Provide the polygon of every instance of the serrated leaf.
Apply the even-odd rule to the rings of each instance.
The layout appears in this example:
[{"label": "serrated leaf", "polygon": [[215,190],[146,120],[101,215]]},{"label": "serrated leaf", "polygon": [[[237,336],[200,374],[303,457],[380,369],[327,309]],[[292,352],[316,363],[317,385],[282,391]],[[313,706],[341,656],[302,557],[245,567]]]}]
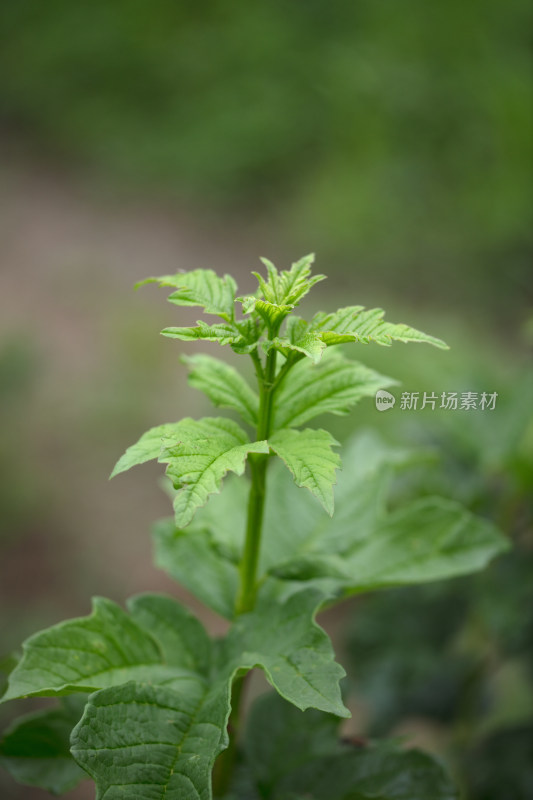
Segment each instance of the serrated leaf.
[{"label": "serrated leaf", "polygon": [[267,282],[260,274],[254,272],[265,300],[273,304],[294,306],[304,297],[317,282],[325,279],[325,275],[318,275],[311,277],[311,266],[314,261],[314,254],[311,254],[292,264],[291,270],[279,272],[269,259],[260,259],[267,268],[268,278]]},{"label": "serrated leaf", "polygon": [[269,446],[283,461],[290,471],[297,485],[308,489],[318,499],[329,514],[333,515],[333,486],[335,482],[335,472],[340,466],[340,457],[331,449],[338,444],[328,431],[311,429],[299,430],[285,429],[276,432],[269,440]]},{"label": "serrated leaf", "polygon": [[346,674],[341,666],[334,661],[334,654],[330,639],[313,619],[323,599],[320,593],[310,590],[291,597],[285,604],[269,601],[259,602],[253,612],[237,617],[228,635],[221,643],[220,660],[225,669],[234,670],[241,668],[251,669],[259,665],[264,671],[268,681],[281,696],[302,710],[311,707],[343,717],[351,716],[342,702],[338,681]]},{"label": "serrated leaf", "polygon": [[[259,568],[259,578],[263,578],[269,571],[300,557],[302,552],[315,556],[318,551],[324,557],[331,553],[341,553],[353,546],[357,534],[364,536],[384,509],[386,492],[391,480],[391,465],[404,463],[411,456],[406,452],[385,447],[376,436],[360,436],[345,450],[347,466],[341,471],[335,488],[336,510],[333,520],[317,503],[309,502],[307,494],[298,489],[281,463],[274,462],[269,469],[267,497],[264,526],[269,535],[263,538]],[[184,585],[206,604],[227,618],[233,618],[238,574],[233,564],[220,556],[221,550],[233,553],[232,562],[239,560],[242,549],[249,481],[230,476],[226,479],[223,492],[212,496],[208,504],[198,511],[193,527],[181,532],[170,520],[163,520],[155,530],[157,564]],[[305,587],[300,581],[279,582],[279,591],[284,597]],[[326,592],[335,591],[335,585],[325,578],[312,582]]]},{"label": "serrated leaf", "polygon": [[249,312],[256,311],[267,325],[270,330],[278,330],[280,325],[283,320],[291,311],[295,305],[279,304],[273,303],[260,299],[256,299],[254,303],[247,306]]},{"label": "serrated leaf", "polygon": [[55,794],[61,794],[70,790],[88,776],[73,759],[70,750],[70,735],[73,728],[80,719],[85,703],[85,697],[77,699],[70,698],[59,708],[42,710],[18,718],[6,731],[0,742],[0,765],[8,771],[16,781],[22,784],[41,788]]},{"label": "serrated leaf", "polygon": [[134,679],[188,686],[195,682],[196,676],[182,659],[167,661],[168,653],[149,632],[139,625],[117,605],[103,598],[94,598],[93,611],[90,616],[63,622],[30,637],[23,645],[23,657],[10,676],[7,690],[1,701],[28,696],[55,696],[77,692],[87,692]]},{"label": "serrated leaf", "polygon": [[185,527],[192,519],[196,510],[207,502],[209,495],[220,491],[222,480],[229,470],[241,476],[244,470],[246,459],[249,453],[269,453],[267,442],[250,442],[246,434],[239,425],[231,420],[220,418],[206,418],[198,421],[187,418],[181,421],[178,433],[179,441],[174,438],[164,441],[159,460],[167,464],[166,473],[178,491],[174,501],[176,524],[180,527]]},{"label": "serrated leaf", "polygon": [[230,709],[230,680],[226,679],[209,688],[199,685],[185,694],[165,688],[132,682],[95,693],[89,699],[84,716],[72,734],[72,753],[77,762],[93,777],[97,787],[96,800],[175,800],[211,800],[211,771],[216,756],[227,744],[226,727]]},{"label": "serrated leaf", "polygon": [[240,414],[244,420],[254,427],[257,427],[257,419],[259,400],[257,395],[242,376],[232,367],[221,360],[202,354],[189,357],[187,356],[181,357],[189,369],[189,383],[206,394],[215,406],[220,407],[232,408]]},{"label": "serrated leaf", "polygon": [[[177,528],[173,519],[166,519],[158,522],[154,527],[153,533],[155,550],[155,565],[168,573],[206,605],[227,619],[233,619],[239,578],[238,570],[234,564],[222,558],[209,530],[203,528],[191,527],[184,531]],[[226,494],[226,489],[220,496]]]},{"label": "serrated leaf", "polygon": [[362,397],[374,396],[377,390],[392,385],[395,381],[380,374],[359,363],[351,361],[334,351],[329,351],[318,365],[310,364],[308,360],[302,360],[292,368],[276,395],[273,422],[275,430],[279,428],[298,426],[323,413],[332,413],[338,415],[347,414]]},{"label": "serrated leaf", "polygon": [[[437,498],[405,506],[391,513],[387,510],[387,500],[396,471],[415,459],[412,453],[384,445],[376,435],[366,433],[354,438],[343,454],[343,469],[339,472],[335,493],[335,514],[332,519],[317,505],[308,502],[304,494],[285,478],[285,471],[273,464],[269,472],[264,526],[268,533],[263,540],[258,575],[261,580],[267,574],[284,576],[283,580],[272,577],[263,582],[261,592],[279,598],[286,598],[311,586],[332,597],[395,585],[405,585],[477,571],[508,548],[508,542],[490,523],[468,512],[459,504]],[[244,526],[242,508],[246,489],[239,480],[229,480],[224,492],[215,498],[198,518],[197,525],[205,525],[211,537],[239,554]]]},{"label": "serrated leaf", "polygon": [[194,341],[201,340],[205,341],[216,342],[222,345],[237,345],[241,343],[245,344],[242,336],[238,330],[232,325],[223,323],[219,324],[209,325],[198,319],[196,327],[168,327],[160,331],[162,335],[169,338],[174,338],[185,341]]},{"label": "serrated leaf", "polygon": [[322,312],[318,312],[311,321],[310,330],[317,333],[326,345],[332,345],[346,342],[355,341],[366,343],[374,342],[381,345],[390,345],[393,341],[412,342],[425,342],[443,349],[449,349],[443,341],[403,324],[395,324],[386,322],[383,318],[385,312],[381,309],[366,310],[361,306],[349,306],[329,314]]},{"label": "serrated leaf", "polygon": [[158,283],[162,287],[171,287],[177,290],[172,293],[168,299],[176,305],[185,306],[199,306],[204,308],[205,313],[216,315],[228,321],[233,320],[235,294],[237,286],[233,278],[228,275],[220,277],[212,270],[199,269],[160,277],[146,279],[136,284],[136,288],[152,282]]},{"label": "serrated leaf", "polygon": [[457,800],[458,794],[440,764],[429,756],[416,751],[402,750],[394,742],[372,743],[357,746],[341,741],[338,729],[338,720],[311,710],[302,713],[270,693],[259,698],[254,704],[250,713],[244,740],[247,760],[261,795],[278,800],[299,797],[315,800]]},{"label": "serrated leaf", "polygon": [[72,752],[76,760],[97,782],[97,798],[111,800],[130,797],[138,800],[209,800],[211,771],[215,757],[228,744],[226,727],[230,710],[230,687],[236,672],[261,666],[273,684],[282,695],[300,707],[316,706],[345,716],[349,715],[341,702],[338,681],[345,673],[333,660],[333,652],[328,638],[312,619],[323,597],[314,591],[299,595],[284,606],[272,601],[249,614],[239,617],[226,638],[219,643],[209,682],[198,681],[189,687],[186,693],[178,689],[133,682],[99,691],[90,697],[83,718],[72,733]]},{"label": "serrated leaf", "polygon": [[292,356],[300,357],[305,356],[311,360],[315,364],[319,362],[326,348],[326,344],[322,340],[321,335],[310,330],[309,325],[306,321],[296,316],[291,316],[288,320],[284,334],[269,341],[263,342],[263,349],[267,352],[273,347],[280,351],[286,358]]},{"label": "serrated leaf", "polygon": [[176,434],[179,429],[180,423],[167,423],[152,428],[143,434],[139,440],[134,445],[130,446],[116,464],[110,476],[111,479],[118,474],[128,470],[134,466],[145,463],[150,460],[156,459],[160,454],[163,438],[170,437]]}]

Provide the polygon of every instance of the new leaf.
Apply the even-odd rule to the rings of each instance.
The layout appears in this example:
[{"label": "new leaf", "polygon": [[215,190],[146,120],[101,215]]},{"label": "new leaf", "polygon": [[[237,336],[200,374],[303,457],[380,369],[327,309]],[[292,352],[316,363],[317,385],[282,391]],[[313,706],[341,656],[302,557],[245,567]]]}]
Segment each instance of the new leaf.
[{"label": "new leaf", "polygon": [[447,349],[447,345],[443,341],[403,324],[395,324],[387,322],[383,319],[384,313],[382,309],[365,310],[362,306],[349,306],[329,314],[322,312],[318,312],[311,321],[310,330],[316,332],[326,345],[331,345],[354,341],[365,343],[374,342],[381,345],[390,345],[393,341],[412,342],[426,342],[442,349]]},{"label": "new leaf", "polygon": [[205,313],[219,316],[229,322],[234,318],[234,305],[236,288],[236,283],[230,275],[219,277],[213,270],[197,269],[197,270],[159,277],[152,277],[138,283],[136,288],[149,283],[157,283],[162,287],[171,287],[176,290],[168,298],[170,302],[182,306],[198,306],[203,307]]}]

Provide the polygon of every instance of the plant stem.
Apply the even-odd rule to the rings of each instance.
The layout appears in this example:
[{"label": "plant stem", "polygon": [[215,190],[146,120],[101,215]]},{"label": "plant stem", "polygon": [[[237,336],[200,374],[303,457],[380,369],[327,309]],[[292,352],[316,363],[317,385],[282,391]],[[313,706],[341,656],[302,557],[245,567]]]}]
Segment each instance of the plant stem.
[{"label": "plant stem", "polygon": [[[240,583],[235,612],[237,616],[252,611],[255,605],[258,587],[257,578],[264,510],[267,466],[269,455],[251,454],[249,460],[251,475],[251,485],[248,502],[245,542],[240,568]],[[240,718],[240,707],[243,693],[245,677],[241,676],[235,679],[232,689],[231,710],[228,726],[229,742],[228,747],[217,759],[213,774],[213,790],[216,797],[222,797],[230,787],[237,756],[237,740]],[[273,348],[268,355],[264,372],[261,368],[258,356],[254,359],[259,385],[260,398],[258,418],[257,441],[268,439],[271,429],[273,402],[276,385],[276,352]]]},{"label": "plant stem", "polygon": [[[240,567],[241,579],[240,588],[236,606],[236,614],[242,614],[250,611],[254,608],[257,591],[257,571],[260,549],[264,509],[267,463],[269,455],[252,455],[249,459],[252,483],[249,496],[245,540],[243,555]],[[276,352],[273,348],[268,354],[264,379],[260,385],[260,398],[257,437],[258,442],[268,438],[270,433],[272,416],[276,362]]]}]

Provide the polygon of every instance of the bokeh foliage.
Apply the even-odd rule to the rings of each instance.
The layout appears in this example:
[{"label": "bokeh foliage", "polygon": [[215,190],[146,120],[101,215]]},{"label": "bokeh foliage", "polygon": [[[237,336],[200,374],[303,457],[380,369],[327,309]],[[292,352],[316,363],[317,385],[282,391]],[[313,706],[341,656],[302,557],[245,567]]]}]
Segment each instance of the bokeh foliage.
[{"label": "bokeh foliage", "polygon": [[85,163],[118,180],[164,191],[218,209],[232,206],[268,208],[283,229],[306,239],[306,247],[343,256],[355,253],[367,264],[388,271],[388,280],[400,283],[413,275],[428,282],[435,273],[452,271],[458,293],[485,300],[496,292],[498,271],[505,267],[507,290],[497,296],[500,304],[520,298],[526,284],[530,247],[533,105],[531,101],[530,6],[525,0],[426,3],[422,0],[284,3],[191,3],[85,0],[81,2],[24,0],[1,7],[0,102],[6,124],[57,154]]}]

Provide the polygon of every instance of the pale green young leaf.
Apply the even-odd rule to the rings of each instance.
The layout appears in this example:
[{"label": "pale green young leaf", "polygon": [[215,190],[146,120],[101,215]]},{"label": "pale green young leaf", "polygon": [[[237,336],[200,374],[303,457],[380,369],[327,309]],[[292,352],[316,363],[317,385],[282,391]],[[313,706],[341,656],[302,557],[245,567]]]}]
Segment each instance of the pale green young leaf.
[{"label": "pale green young leaf", "polygon": [[219,492],[223,478],[229,470],[241,476],[244,471],[246,459],[249,453],[269,453],[267,442],[250,442],[246,434],[238,424],[225,418],[207,418],[199,421],[188,419],[182,421],[178,432],[179,440],[174,437],[164,440],[159,460],[167,465],[166,473],[178,491],[174,501],[176,524],[180,527],[185,527],[192,519],[197,509],[206,503],[210,494]]},{"label": "pale green young leaf", "polygon": [[311,707],[343,717],[351,716],[341,700],[339,681],[346,674],[341,666],[334,661],[334,653],[330,639],[314,620],[315,616],[324,598],[319,592],[310,590],[291,597],[285,604],[269,601],[258,603],[254,611],[237,617],[227,637],[221,641],[219,657],[223,670],[233,671],[240,668],[252,669],[257,666],[262,668],[269,682],[281,696],[302,710]]},{"label": "pale green young leaf", "polygon": [[245,344],[242,336],[235,326],[223,323],[211,325],[207,324],[201,320],[197,320],[197,327],[168,327],[162,330],[161,334],[168,338],[173,338],[185,341],[196,341],[200,340],[212,342],[216,342],[221,345],[234,345]]},{"label": "pale green young leaf", "polygon": [[206,313],[218,316],[230,322],[234,317],[234,308],[235,294],[237,286],[235,281],[229,274],[222,277],[218,276],[213,270],[199,269],[160,277],[149,278],[137,283],[136,288],[149,283],[157,283],[162,287],[170,287],[176,290],[168,298],[172,303],[182,306],[201,306]]},{"label": "pale green young leaf", "polygon": [[314,261],[314,254],[311,254],[292,264],[291,269],[279,272],[269,259],[260,259],[267,268],[268,278],[267,282],[259,273],[253,273],[258,280],[264,299],[271,304],[295,306],[310,290],[317,283],[325,278],[324,274],[311,277],[311,266]]},{"label": "pale green young leaf", "polygon": [[216,755],[228,745],[226,728],[230,709],[230,677],[216,682],[211,687],[199,684],[187,693],[143,683],[130,682],[125,685],[109,688],[91,695],[83,717],[72,733],[72,754],[81,767],[95,780],[97,791],[95,800],[211,800],[211,774]]},{"label": "pale green young leaf", "polygon": [[266,324],[269,330],[278,330],[284,318],[290,313],[294,306],[285,304],[276,304],[257,298],[253,304],[248,306],[250,312],[255,310]]},{"label": "pale green young leaf", "polygon": [[65,698],[61,707],[37,711],[18,718],[5,732],[0,742],[0,765],[9,772],[16,781],[22,784],[40,788],[54,794],[62,794],[73,788],[88,775],[74,761],[70,752],[70,733],[82,715],[86,699],[82,696],[78,698]]},{"label": "pale green young leaf", "polygon": [[392,385],[395,381],[376,372],[359,363],[348,360],[333,349],[327,353],[319,364],[314,365],[305,359],[296,364],[282,384],[276,396],[273,416],[274,429],[301,425],[320,414],[331,413],[338,415],[347,414],[362,397],[374,396],[377,390]]},{"label": "pale green young leaf", "polygon": [[117,605],[103,598],[94,598],[92,615],[63,622],[30,637],[23,645],[23,657],[10,676],[7,690],[1,701],[28,696],[55,696],[77,692],[88,692],[133,679],[187,686],[196,680],[196,675],[181,658],[166,660],[167,655],[149,631],[140,626]]},{"label": "pale green young leaf", "polygon": [[224,407],[233,409],[239,413],[244,420],[252,426],[256,428],[259,400],[257,394],[235,368],[220,360],[204,354],[198,354],[193,356],[183,356],[182,358],[189,370],[189,383],[194,387],[204,392],[216,407]]},{"label": "pale green young leaf", "polygon": [[118,474],[128,470],[134,466],[142,464],[150,460],[157,459],[160,454],[163,438],[171,437],[176,434],[179,429],[180,423],[168,423],[157,426],[148,430],[141,437],[134,445],[130,446],[116,464],[110,476],[112,478]]},{"label": "pale green young leaf", "polygon": [[386,322],[383,318],[385,312],[381,309],[366,310],[361,306],[348,306],[329,314],[319,311],[313,318],[310,325],[310,330],[316,332],[326,345],[331,345],[354,341],[365,343],[374,342],[381,345],[391,345],[393,341],[412,342],[426,342],[442,349],[448,349],[447,345],[441,340],[403,324],[395,324]]},{"label": "pale green young leaf", "polygon": [[269,438],[269,446],[282,460],[290,471],[297,485],[308,489],[320,502],[331,516],[334,508],[333,488],[335,481],[335,472],[340,466],[340,457],[331,448],[339,444],[328,431],[309,429],[300,430],[284,429],[278,431]]},{"label": "pale green young leaf", "polygon": [[308,322],[296,316],[292,316],[288,319],[283,335],[275,337],[270,341],[263,342],[263,348],[267,353],[273,346],[287,358],[299,359],[305,356],[311,360],[315,364],[320,361],[326,348],[326,344],[322,340],[321,336],[317,333],[310,331]]}]

